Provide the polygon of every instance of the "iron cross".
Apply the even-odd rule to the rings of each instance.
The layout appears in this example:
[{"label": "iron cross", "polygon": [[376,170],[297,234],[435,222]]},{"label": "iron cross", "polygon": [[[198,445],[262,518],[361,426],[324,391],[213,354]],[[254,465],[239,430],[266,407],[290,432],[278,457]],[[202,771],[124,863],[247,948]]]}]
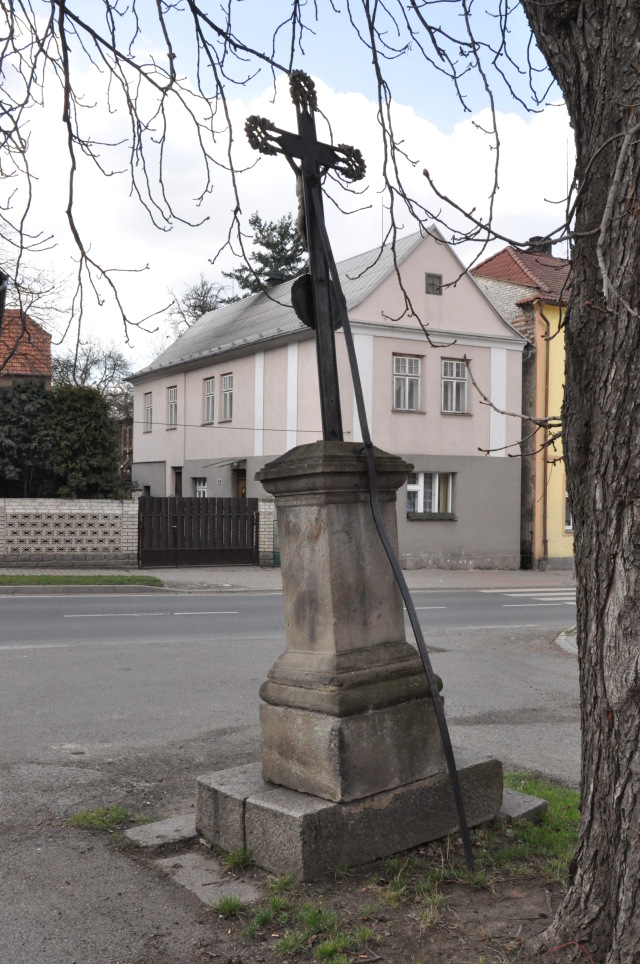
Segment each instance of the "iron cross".
[{"label": "iron cross", "polygon": [[[302,319],[315,330],[323,433],[324,440],[343,441],[343,436],[334,330],[336,317],[335,296],[332,289],[328,264],[322,242],[319,219],[324,219],[322,196],[322,178],[328,169],[333,169],[346,180],[355,181],[364,178],[365,164],[359,150],[343,145],[333,146],[317,141],[314,113],[317,109],[315,85],[310,77],[301,71],[294,71],[290,76],[290,91],[297,115],[298,135],[277,128],[266,119],[254,115],[247,120],[245,128],[251,146],[265,154],[284,154],[301,182],[304,211],[304,233],[309,256],[308,315]],[[304,285],[297,290],[299,300],[305,301],[306,289]],[[300,160],[300,168],[293,162],[293,158]]]}]

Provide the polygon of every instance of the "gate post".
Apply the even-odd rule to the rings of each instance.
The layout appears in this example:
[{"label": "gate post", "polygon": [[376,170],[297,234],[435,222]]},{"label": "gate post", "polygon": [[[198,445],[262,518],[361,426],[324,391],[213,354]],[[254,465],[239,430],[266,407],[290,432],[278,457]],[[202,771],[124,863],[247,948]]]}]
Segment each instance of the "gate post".
[{"label": "gate post", "polygon": [[275,512],[275,503],[273,499],[259,499],[258,506],[258,536],[257,540],[258,556],[258,565],[262,567],[272,567],[275,565],[274,554],[274,534]]}]

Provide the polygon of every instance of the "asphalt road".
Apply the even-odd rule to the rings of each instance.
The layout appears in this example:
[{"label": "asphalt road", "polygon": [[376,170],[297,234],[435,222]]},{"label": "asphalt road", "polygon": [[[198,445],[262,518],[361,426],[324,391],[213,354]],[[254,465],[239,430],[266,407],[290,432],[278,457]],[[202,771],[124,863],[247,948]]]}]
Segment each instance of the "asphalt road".
[{"label": "asphalt road", "polygon": [[[0,597],[0,960],[18,964],[192,964],[195,944],[210,940],[207,913],[192,896],[155,875],[144,864],[111,848],[107,841],[67,827],[65,818],[76,811],[118,803],[131,813],[161,818],[193,808],[196,775],[259,760],[258,688],[284,644],[281,595],[206,595],[161,594],[138,596]],[[436,671],[444,680],[445,705],[454,744],[500,757],[507,769],[530,769],[575,785],[579,778],[579,720],[577,660],[555,645],[556,634],[575,620],[570,591],[416,592],[415,597]]]},{"label": "asphalt road", "polygon": [[[36,596],[7,596],[0,599],[0,652],[16,647],[84,646],[94,644],[123,644],[200,641],[207,642],[257,638],[283,638],[284,624],[281,594],[163,594]],[[413,597],[424,631],[458,628],[564,627],[575,622],[575,590],[562,588],[525,590],[415,591]]]}]

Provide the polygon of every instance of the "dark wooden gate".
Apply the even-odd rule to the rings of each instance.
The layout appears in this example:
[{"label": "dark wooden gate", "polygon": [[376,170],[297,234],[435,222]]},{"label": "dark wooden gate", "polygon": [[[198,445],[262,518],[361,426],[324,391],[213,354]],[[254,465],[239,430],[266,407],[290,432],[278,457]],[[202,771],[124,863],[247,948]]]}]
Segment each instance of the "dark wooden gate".
[{"label": "dark wooden gate", "polygon": [[229,565],[255,565],[258,561],[258,499],[150,497],[141,497],[139,501],[139,566],[144,567],[163,567]]}]

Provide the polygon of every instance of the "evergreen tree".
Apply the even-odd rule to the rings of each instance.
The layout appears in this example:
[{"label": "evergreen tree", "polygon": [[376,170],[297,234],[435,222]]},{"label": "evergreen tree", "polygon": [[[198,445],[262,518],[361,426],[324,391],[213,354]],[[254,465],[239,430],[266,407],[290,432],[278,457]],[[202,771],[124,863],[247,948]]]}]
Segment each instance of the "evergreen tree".
[{"label": "evergreen tree", "polygon": [[10,387],[0,389],[0,496],[24,498],[49,496],[55,493],[55,486],[49,470],[49,461],[56,446],[57,432],[52,410],[50,393],[41,381],[26,380],[14,382]]},{"label": "evergreen tree", "polygon": [[223,272],[223,276],[233,281],[241,293],[225,299],[224,303],[238,300],[248,294],[259,292],[265,288],[270,277],[279,277],[286,281],[295,278],[305,270],[307,263],[306,254],[301,236],[291,214],[284,215],[277,221],[264,221],[256,211],[249,219],[249,224],[253,230],[253,249],[248,258],[252,268],[245,264],[229,272]]},{"label": "evergreen tree", "polygon": [[97,388],[61,384],[51,391],[51,402],[57,442],[54,450],[50,457],[50,471],[56,483],[57,496],[69,498],[116,498],[121,496],[118,478],[118,460],[116,428],[111,416],[109,403]]}]

